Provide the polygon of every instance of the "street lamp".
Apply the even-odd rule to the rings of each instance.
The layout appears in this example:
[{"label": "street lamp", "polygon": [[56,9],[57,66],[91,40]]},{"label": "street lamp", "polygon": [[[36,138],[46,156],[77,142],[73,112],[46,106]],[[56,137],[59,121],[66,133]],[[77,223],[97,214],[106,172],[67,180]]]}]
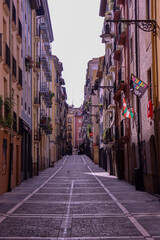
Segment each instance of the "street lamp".
[{"label": "street lamp", "polygon": [[[146,32],[154,32],[152,33],[156,34],[156,29],[158,28],[159,31],[159,26],[157,25],[156,20],[129,20],[121,19],[119,20],[105,20],[105,22],[109,25],[108,23],[114,23],[118,24],[119,23],[123,23],[129,26],[132,24],[135,24],[137,27]],[[109,32],[108,33],[109,35]]]}]

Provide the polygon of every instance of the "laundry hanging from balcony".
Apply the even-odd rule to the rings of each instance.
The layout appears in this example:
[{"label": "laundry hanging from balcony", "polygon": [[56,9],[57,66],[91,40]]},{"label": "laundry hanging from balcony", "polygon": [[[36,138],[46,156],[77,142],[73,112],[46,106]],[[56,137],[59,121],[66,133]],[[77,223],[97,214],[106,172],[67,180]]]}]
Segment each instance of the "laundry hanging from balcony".
[{"label": "laundry hanging from balcony", "polygon": [[127,118],[131,118],[130,119],[134,117],[134,112],[133,108],[130,107],[129,104],[128,105],[124,96],[123,99],[123,104],[122,115]]}]

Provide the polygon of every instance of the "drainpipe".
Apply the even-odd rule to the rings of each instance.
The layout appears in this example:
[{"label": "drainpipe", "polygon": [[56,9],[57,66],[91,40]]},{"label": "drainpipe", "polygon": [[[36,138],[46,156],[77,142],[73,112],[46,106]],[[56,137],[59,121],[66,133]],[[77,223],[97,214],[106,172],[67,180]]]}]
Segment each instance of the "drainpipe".
[{"label": "drainpipe", "polygon": [[[157,37],[158,32],[155,37],[152,32],[152,50],[153,54],[152,59],[153,77],[153,87],[154,91],[153,91],[155,95],[154,100],[154,106],[155,116],[154,123],[155,137],[156,153],[157,174],[158,178],[158,188],[160,193],[160,174],[158,174],[158,172],[160,173],[160,162],[159,165],[157,160],[160,159],[160,155],[159,146],[160,146],[159,139],[159,135],[158,118],[159,114],[158,113],[160,110],[158,104],[159,95],[158,86],[159,73],[158,68],[158,62],[157,45],[158,47],[157,39],[158,35]],[[152,8],[151,16],[153,20],[155,18],[156,22],[157,20],[157,1],[155,0],[153,4],[153,0],[151,3],[152,3],[151,10]],[[155,30],[158,31],[158,29]]]},{"label": "drainpipe", "polygon": [[[128,102],[130,105],[130,60],[129,62],[130,58],[129,44],[129,40],[130,34],[129,27],[127,24],[127,60],[128,76],[127,75],[128,79],[127,84],[128,82],[127,88],[127,92]],[[129,162],[130,156],[129,158],[130,154],[130,141],[129,139],[129,143],[127,147],[128,149],[128,178],[130,182],[130,160]],[[131,124],[129,120],[129,127],[128,134],[130,140],[131,127]],[[129,11],[128,0],[127,3],[127,21],[129,18]]]},{"label": "drainpipe", "polygon": [[[139,190],[144,190],[143,175],[143,169],[141,153],[140,135],[140,129],[141,131],[140,122],[140,100],[137,96],[137,118],[138,123],[137,136],[138,147],[139,159],[139,168],[137,173],[135,173],[135,176],[137,183],[136,189]],[[136,75],[138,78],[139,74],[138,59],[138,30],[136,24],[135,27],[135,47],[136,63]],[[135,0],[135,20],[137,20],[137,0]]]},{"label": "drainpipe", "polygon": [[[11,126],[10,131],[10,141],[9,158],[9,165],[8,182],[8,192],[11,192],[12,190],[12,182],[11,180],[12,176],[11,178],[12,172],[13,156],[13,148],[12,133],[13,129],[11,128],[14,126]],[[11,0],[10,3],[10,7],[9,24],[9,41],[10,57],[10,68],[12,71],[12,56],[11,52],[12,54],[11,43],[11,23],[12,19],[11,18],[12,14],[11,7]],[[9,77],[9,92],[10,104],[12,104],[12,75],[11,71],[10,70]],[[13,117],[13,112],[11,108],[11,114]]]}]

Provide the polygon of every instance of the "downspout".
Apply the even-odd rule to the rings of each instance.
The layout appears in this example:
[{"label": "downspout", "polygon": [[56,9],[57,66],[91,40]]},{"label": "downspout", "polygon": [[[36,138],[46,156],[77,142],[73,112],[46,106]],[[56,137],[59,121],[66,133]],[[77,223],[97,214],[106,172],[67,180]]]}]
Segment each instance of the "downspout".
[{"label": "downspout", "polygon": [[[13,127],[11,124],[10,131],[10,143],[9,160],[9,167],[8,184],[8,192],[11,192],[12,190],[12,175],[11,177],[12,173],[13,156],[13,145],[12,136],[13,132],[11,131],[13,131],[12,127]],[[10,57],[10,69],[12,69],[12,56],[11,58],[12,54],[10,53],[12,53],[11,44],[12,46],[11,41],[11,23],[12,19],[11,18],[12,14],[11,5],[11,0],[10,3],[10,7],[9,24],[9,41]],[[12,106],[12,74],[10,70],[9,77],[9,93],[10,103]],[[13,111],[11,107],[11,114],[13,117]]]},{"label": "downspout", "polygon": [[[159,97],[158,86],[159,73],[158,70],[158,62],[157,45],[158,47],[157,40],[157,27],[156,29],[156,34],[152,33],[152,54],[153,52],[152,59],[153,77],[153,83],[154,95],[155,95],[153,100],[155,117],[154,121],[155,139],[156,155],[156,160],[160,159],[159,142],[159,138],[158,117],[158,111],[160,111],[158,104]],[[157,14],[156,10],[157,8],[157,4],[156,0],[150,2],[152,3],[151,10],[151,17],[156,20],[156,28],[157,26]],[[160,174],[158,174],[158,173],[160,169],[160,165],[157,160],[157,164],[158,170],[157,168],[158,185],[158,189],[160,189]],[[155,6],[154,4],[155,2]]]},{"label": "downspout", "polygon": [[[138,182],[139,186],[138,186],[137,190],[144,190],[143,175],[143,168],[141,155],[141,151],[140,136],[140,128],[141,130],[140,123],[140,100],[138,96],[137,98],[137,117],[138,122],[137,137],[138,146],[139,160],[139,173]],[[136,23],[135,26],[135,47],[136,63],[136,75],[138,78],[139,74],[138,59],[138,31]],[[137,0],[135,0],[135,22],[137,19]]]},{"label": "downspout", "polygon": [[[129,30],[129,26],[127,24],[127,61],[128,77],[127,75],[128,79],[127,92],[128,102],[130,105],[130,58],[129,43],[129,38],[130,34]],[[127,145],[128,151],[128,178],[130,183],[130,140],[131,128],[131,124],[129,120],[129,128],[128,133],[129,139],[129,143],[127,144],[128,146]],[[127,3],[127,21],[129,18],[129,13],[128,0]]]}]

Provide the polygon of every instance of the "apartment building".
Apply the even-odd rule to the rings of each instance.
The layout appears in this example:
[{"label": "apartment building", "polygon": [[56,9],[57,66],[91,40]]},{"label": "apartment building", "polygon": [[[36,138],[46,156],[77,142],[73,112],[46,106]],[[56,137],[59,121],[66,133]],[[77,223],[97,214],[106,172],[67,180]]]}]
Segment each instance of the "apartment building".
[{"label": "apartment building", "polygon": [[[153,116],[147,112],[148,105],[151,109],[156,100],[155,93],[155,66],[155,49],[153,45],[153,39],[155,42],[155,33],[144,30],[143,25],[133,24],[127,24],[127,20],[150,20],[155,6],[149,1],[109,1],[101,0],[100,9],[100,16],[104,17],[104,24],[102,34],[102,41],[105,45],[105,62],[104,81],[107,80],[105,84],[114,89],[111,96],[106,95],[106,99],[109,104],[106,110],[107,115],[103,122],[106,122],[109,127],[109,132],[105,134],[107,154],[107,169],[113,167],[113,174],[117,175],[119,179],[124,179],[132,184],[135,184],[137,190],[145,190],[149,192],[158,192],[158,165],[156,153],[155,125]],[[133,81],[141,83],[146,89],[140,97],[138,88],[133,87]],[[108,158],[110,158],[112,165],[109,166]],[[125,116],[124,108],[129,113]]]},{"label": "apartment building", "polygon": [[51,160],[53,163],[57,161],[65,154],[66,138],[66,122],[67,106],[66,99],[67,101],[67,96],[65,86],[64,88],[65,83],[63,78],[62,77],[63,66],[62,64],[56,56],[52,55],[50,59],[52,67],[52,90],[54,93],[52,109],[52,123],[53,129],[52,134],[50,137],[50,156]]},{"label": "apartment building", "polygon": [[0,39],[1,49],[0,53],[1,57],[0,66],[0,73],[1,71],[0,80],[1,85],[0,92],[0,132],[0,151],[2,155],[0,162],[0,182],[4,182],[1,184],[0,193],[6,192],[7,190],[9,191],[16,186],[21,183],[21,133],[21,109],[22,87],[23,89],[22,82],[23,60],[22,53],[22,25],[23,21],[22,8],[22,2],[13,0],[14,1],[5,0],[7,1],[1,1],[0,6]]}]

